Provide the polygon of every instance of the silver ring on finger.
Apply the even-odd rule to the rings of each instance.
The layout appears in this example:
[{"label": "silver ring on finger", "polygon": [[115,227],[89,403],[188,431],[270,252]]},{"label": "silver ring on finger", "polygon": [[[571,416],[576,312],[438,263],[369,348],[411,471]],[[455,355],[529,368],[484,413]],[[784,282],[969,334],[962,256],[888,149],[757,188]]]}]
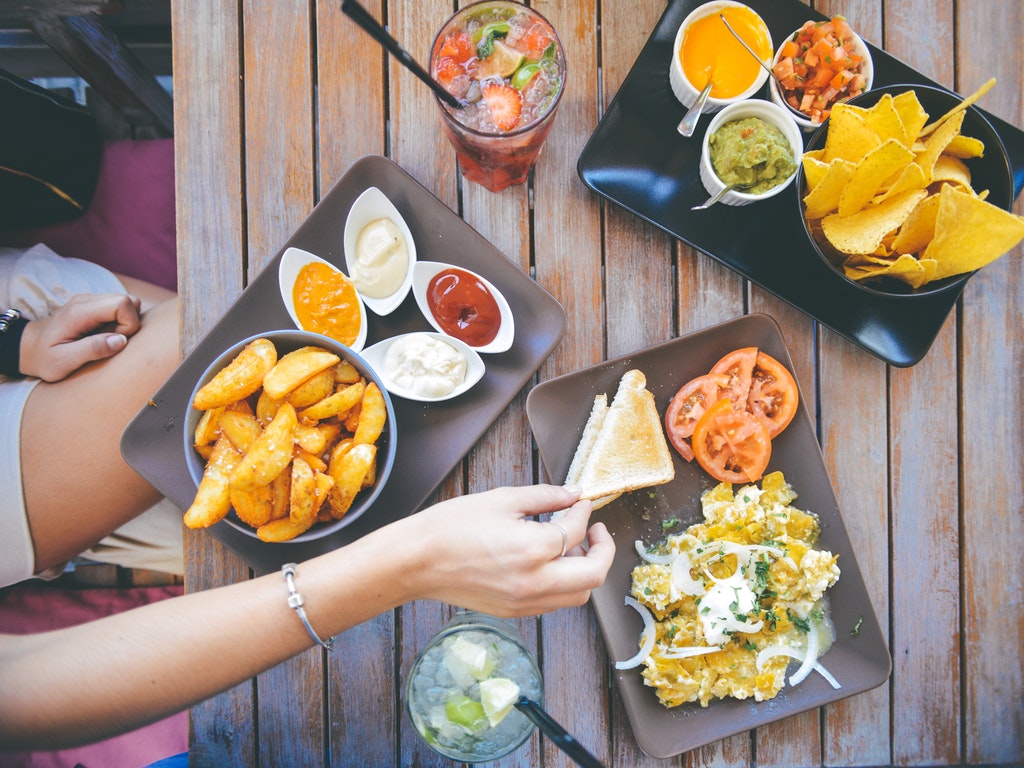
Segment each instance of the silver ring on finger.
[{"label": "silver ring on finger", "polygon": [[566,554],[568,540],[567,531],[560,525],[552,521],[547,521],[560,531],[562,539],[561,551],[558,556],[560,558]]}]

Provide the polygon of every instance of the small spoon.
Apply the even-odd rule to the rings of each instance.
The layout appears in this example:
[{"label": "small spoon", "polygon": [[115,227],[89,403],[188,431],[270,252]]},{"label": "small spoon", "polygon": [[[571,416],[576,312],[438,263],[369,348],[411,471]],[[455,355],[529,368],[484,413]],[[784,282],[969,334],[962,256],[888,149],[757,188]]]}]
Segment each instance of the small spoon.
[{"label": "small spoon", "polygon": [[678,133],[685,137],[689,137],[693,135],[698,121],[700,117],[709,94],[712,87],[712,81],[709,75],[708,81],[695,102],[689,109],[677,127]]},{"label": "small spoon", "polygon": [[720,201],[729,191],[736,190],[742,191],[753,186],[757,182],[745,184],[730,184],[726,186],[702,204],[692,206],[690,210],[702,210],[710,207]]},{"label": "small spoon", "polygon": [[785,93],[781,83],[770,66],[763,61],[758,55],[747,43],[731,26],[723,14],[720,13],[719,16],[729,31],[751,55],[757,61],[759,65],[767,71],[770,77],[772,77],[779,89],[780,94]]}]

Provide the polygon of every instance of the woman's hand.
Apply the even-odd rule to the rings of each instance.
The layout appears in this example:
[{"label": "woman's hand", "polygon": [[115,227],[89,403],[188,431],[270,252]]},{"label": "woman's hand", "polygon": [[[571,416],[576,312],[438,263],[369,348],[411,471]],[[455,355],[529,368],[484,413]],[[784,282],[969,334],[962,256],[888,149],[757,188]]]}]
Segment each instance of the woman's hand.
[{"label": "woman's hand", "polygon": [[20,370],[22,374],[53,382],[63,379],[86,364],[113,356],[126,347],[128,337],[139,330],[141,304],[138,298],[121,294],[77,294],[49,317],[27,323],[22,336],[20,351]]},{"label": "woman's hand", "polygon": [[[522,487],[508,487],[446,500],[404,520],[405,533],[420,545],[426,562],[409,577],[419,582],[421,596],[504,617],[532,615],[586,603],[592,590],[603,583],[616,551],[613,539],[602,522],[587,529],[591,511],[591,502],[578,500],[579,489],[542,485]],[[538,514],[561,512],[553,524],[535,519]],[[561,557],[563,545],[562,528],[566,531],[566,555]]]}]

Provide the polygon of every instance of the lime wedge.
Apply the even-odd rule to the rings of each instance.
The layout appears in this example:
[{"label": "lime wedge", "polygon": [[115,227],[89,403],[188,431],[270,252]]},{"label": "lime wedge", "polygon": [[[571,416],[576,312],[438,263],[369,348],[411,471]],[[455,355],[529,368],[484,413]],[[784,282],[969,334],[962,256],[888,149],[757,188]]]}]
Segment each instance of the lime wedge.
[{"label": "lime wedge", "polygon": [[494,669],[496,661],[488,652],[485,646],[466,639],[460,635],[456,637],[446,649],[445,663],[453,677],[457,680],[463,679],[467,673],[476,680],[482,680],[488,677]]},{"label": "lime wedge", "polygon": [[488,56],[480,61],[478,72],[478,77],[481,81],[486,78],[495,76],[503,78],[510,76],[517,70],[525,58],[523,54],[499,40],[493,40],[493,52]]},{"label": "lime wedge", "polygon": [[496,727],[510,711],[519,697],[520,687],[513,681],[507,678],[491,678],[481,682],[479,686],[483,711],[486,715],[491,727]]},{"label": "lime wedge", "polygon": [[461,693],[451,693],[448,697],[446,703],[446,714],[449,721],[462,726],[474,733],[487,727],[484,709],[480,702],[473,700]]}]

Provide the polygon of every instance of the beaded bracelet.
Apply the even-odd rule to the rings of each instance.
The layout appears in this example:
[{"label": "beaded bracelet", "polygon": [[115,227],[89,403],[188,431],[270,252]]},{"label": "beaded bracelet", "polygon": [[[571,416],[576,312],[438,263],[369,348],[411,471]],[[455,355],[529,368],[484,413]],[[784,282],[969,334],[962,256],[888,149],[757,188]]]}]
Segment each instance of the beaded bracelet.
[{"label": "beaded bracelet", "polygon": [[303,596],[296,591],[294,581],[297,565],[296,563],[287,563],[282,566],[282,573],[286,581],[289,593],[287,600],[288,606],[293,609],[309,634],[317,644],[329,651],[333,650],[333,638],[323,641],[313,628],[303,607],[304,601]]}]

